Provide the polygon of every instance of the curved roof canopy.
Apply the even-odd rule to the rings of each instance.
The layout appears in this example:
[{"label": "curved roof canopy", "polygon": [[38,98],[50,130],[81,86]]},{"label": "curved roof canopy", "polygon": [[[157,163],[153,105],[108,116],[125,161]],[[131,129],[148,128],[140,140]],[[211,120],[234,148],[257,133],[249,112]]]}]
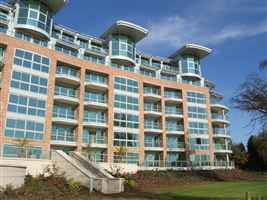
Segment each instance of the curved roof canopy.
[{"label": "curved roof canopy", "polygon": [[[58,12],[67,2],[68,4],[68,0],[39,0],[41,1],[49,7],[52,11],[54,13]],[[17,2],[19,0],[9,0],[10,3],[13,4]]]},{"label": "curved roof canopy", "polygon": [[179,55],[193,55],[199,57],[201,59],[208,55],[212,52],[212,50],[206,47],[200,45],[194,44],[187,44],[185,45],[170,56],[168,57],[172,59],[175,58]]},{"label": "curved roof canopy", "polygon": [[136,42],[137,42],[141,40],[147,36],[148,32],[148,30],[140,26],[130,22],[120,20],[116,22],[108,29],[108,30],[101,35],[101,38],[106,39],[107,39],[109,35],[114,34],[122,34],[128,36],[129,36]]}]

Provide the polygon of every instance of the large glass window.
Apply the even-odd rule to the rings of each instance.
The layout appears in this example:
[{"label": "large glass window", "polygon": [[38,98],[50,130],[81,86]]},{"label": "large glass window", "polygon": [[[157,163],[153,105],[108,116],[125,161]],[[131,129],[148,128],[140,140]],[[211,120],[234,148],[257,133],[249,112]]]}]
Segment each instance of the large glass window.
[{"label": "large glass window", "polygon": [[88,91],[87,91],[85,91],[84,97],[84,101],[89,102],[103,103],[107,103],[107,96],[105,92]]},{"label": "large glass window", "polygon": [[86,144],[91,144],[89,143],[98,144],[106,144],[107,142],[106,134],[104,129],[94,129],[84,128],[83,131],[83,143]]},{"label": "large glass window", "polygon": [[44,78],[26,73],[17,71],[13,71],[12,75],[11,86],[12,88],[21,89],[19,90],[29,91],[34,93],[43,94],[47,94],[47,88],[48,80],[45,78]]},{"label": "large glass window", "polygon": [[187,98],[188,102],[193,103],[202,104],[206,104],[206,95],[201,93],[191,92],[187,92]]},{"label": "large glass window", "polygon": [[48,58],[44,56],[20,49],[16,49],[14,60],[14,64],[25,68],[30,68],[36,71],[45,72],[43,73],[48,73],[49,71],[50,62],[49,58]]},{"label": "large glass window", "polygon": [[71,87],[67,87],[62,85],[58,85],[58,83],[55,87],[55,89],[54,94],[57,95],[63,96],[76,98],[78,96],[77,94],[77,90]]},{"label": "large glass window", "polygon": [[46,103],[44,100],[40,100],[35,98],[19,95],[11,94],[9,96],[8,111],[17,113],[30,115],[35,116],[44,117],[45,115],[46,107]]},{"label": "large glass window", "polygon": [[138,82],[134,80],[121,77],[115,77],[115,89],[118,90],[134,93],[138,93]]},{"label": "large glass window", "polygon": [[40,159],[44,157],[41,147],[31,146],[27,146],[26,148],[20,145],[8,144],[4,144],[4,148],[3,155],[5,157],[25,158]]},{"label": "large glass window", "polygon": [[71,56],[77,57],[78,56],[78,52],[77,50],[66,47],[60,46],[61,45],[56,45],[55,47],[56,51],[63,53],[66,55]]},{"label": "large glass window", "polygon": [[24,138],[32,140],[42,140],[43,138],[44,128],[44,124],[42,123],[32,121],[28,120],[22,120],[7,118],[6,122],[5,135],[7,137],[17,138],[20,139],[24,139]]},{"label": "large glass window", "polygon": [[17,32],[15,32],[15,37],[22,40],[28,41],[41,46],[46,47],[48,46],[48,40],[41,39],[36,37],[33,37],[32,35],[20,32],[15,31]]},{"label": "large glass window", "polygon": [[136,129],[139,128],[139,117],[136,115],[121,113],[114,113],[114,126],[119,127],[136,128]]},{"label": "large glass window", "polygon": [[156,72],[153,70],[149,70],[144,68],[140,68],[140,73],[145,76],[152,77],[156,77]]},{"label": "large glass window", "polygon": [[89,54],[84,54],[83,57],[84,60],[92,62],[98,64],[105,64],[105,57],[95,55]]},{"label": "large glass window", "polygon": [[134,60],[135,60],[135,44],[133,40],[126,36],[122,35],[113,35],[112,38],[112,55],[121,56],[125,56],[130,58]]},{"label": "large glass window", "polygon": [[84,122],[88,122],[101,123],[106,123],[107,121],[107,119],[106,112],[98,110],[89,110],[85,109],[84,112]]},{"label": "large glass window", "polygon": [[189,138],[190,148],[193,150],[208,150],[209,146],[209,140],[205,138]]},{"label": "large glass window", "polygon": [[117,95],[116,93],[115,98],[114,106],[117,108],[125,109],[130,110],[137,110],[135,111],[139,110],[139,105],[138,98],[125,95]]},{"label": "large glass window", "polygon": [[55,141],[61,141],[70,142],[74,142],[75,140],[75,129],[72,127],[58,125],[54,125],[53,124],[52,129],[51,139]]},{"label": "large glass window", "polygon": [[184,129],[183,123],[181,121],[173,120],[166,120],[166,124],[165,127],[166,125],[166,130],[169,131],[183,131]]},{"label": "large glass window", "polygon": [[189,121],[189,134],[208,134],[208,123],[198,122],[193,122]]},{"label": "large glass window", "polygon": [[147,118],[145,118],[144,121],[144,128],[151,129],[161,129],[161,124],[159,119]]},{"label": "large glass window", "polygon": [[20,6],[19,11],[17,24],[24,24],[33,26],[39,28],[48,33],[50,33],[51,17],[49,12],[49,8],[43,3],[41,1],[29,0],[21,0],[20,2]]},{"label": "large glass window", "polygon": [[188,109],[188,116],[189,118],[202,119],[207,119],[207,110],[206,108],[191,106],[189,106]]},{"label": "large glass window", "polygon": [[183,57],[181,62],[182,66],[182,73],[191,73],[199,75],[201,75],[200,67],[200,63],[198,58],[194,57],[189,57],[189,56],[187,57]]},{"label": "large glass window", "polygon": [[60,65],[58,65],[56,70],[56,74],[60,74],[70,76],[77,78],[79,78],[79,74],[80,75],[78,70],[71,67]]},{"label": "large glass window", "polygon": [[136,147],[138,146],[138,134],[126,132],[114,132],[114,138],[113,140],[114,144],[112,145],[117,146],[134,147]]},{"label": "large glass window", "polygon": [[107,83],[108,80],[107,75],[94,72],[87,72],[85,75],[85,81],[96,83],[104,84],[108,84]]},{"label": "large glass window", "polygon": [[75,119],[75,109],[73,107],[65,105],[57,104],[55,104],[53,108],[53,117],[55,117],[67,119]]}]

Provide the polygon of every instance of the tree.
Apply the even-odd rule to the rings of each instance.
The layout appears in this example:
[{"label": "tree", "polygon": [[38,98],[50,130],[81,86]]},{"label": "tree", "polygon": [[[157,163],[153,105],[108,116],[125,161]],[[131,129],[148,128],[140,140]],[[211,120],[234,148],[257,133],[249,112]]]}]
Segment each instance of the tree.
[{"label": "tree", "polygon": [[234,160],[235,161],[235,165],[241,169],[244,169],[246,167],[247,161],[247,153],[245,147],[243,143],[239,143],[241,144],[233,144],[232,146],[232,150],[233,152],[231,156],[231,160]]}]

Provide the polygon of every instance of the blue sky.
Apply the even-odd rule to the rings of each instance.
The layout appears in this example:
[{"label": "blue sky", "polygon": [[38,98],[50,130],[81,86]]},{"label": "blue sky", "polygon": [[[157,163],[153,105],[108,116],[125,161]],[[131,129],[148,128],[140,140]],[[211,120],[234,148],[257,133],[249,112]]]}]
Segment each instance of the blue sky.
[{"label": "blue sky", "polygon": [[[160,56],[168,56],[185,43],[196,43],[208,46],[213,49],[213,53],[202,61],[202,67],[204,76],[216,83],[217,91],[223,93],[225,97],[224,102],[229,106],[229,101],[237,91],[239,86],[245,79],[249,73],[256,71],[260,61],[267,57],[267,0],[159,0],[134,0],[130,1],[120,0],[100,0],[96,1],[76,0],[70,0],[69,4],[56,15],[55,21],[60,24],[65,25],[78,31],[95,36],[101,35],[111,24],[120,19],[127,20],[141,25],[150,30],[150,35],[143,41],[138,44],[138,48],[147,53]],[[249,123],[249,117],[245,114],[237,110],[231,110],[230,117],[232,123],[231,132],[234,142],[246,141],[252,129],[245,126]]]}]

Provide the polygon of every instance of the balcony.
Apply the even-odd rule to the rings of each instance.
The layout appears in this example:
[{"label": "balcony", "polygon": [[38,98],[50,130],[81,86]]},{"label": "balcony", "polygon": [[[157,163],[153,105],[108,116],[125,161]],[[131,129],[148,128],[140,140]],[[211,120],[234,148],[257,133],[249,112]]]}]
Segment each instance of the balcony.
[{"label": "balcony", "polygon": [[168,93],[166,94],[165,92],[164,98],[165,102],[174,102],[175,103],[184,101],[182,99],[182,95],[177,94],[173,93]]},{"label": "balcony", "polygon": [[69,84],[76,85],[76,86],[80,84],[80,76],[79,72],[78,72],[71,70],[57,69],[56,76],[56,80],[57,80],[68,85]]},{"label": "balcony", "polygon": [[52,131],[51,141],[51,145],[66,146],[73,146],[73,147],[77,146],[76,140],[75,136],[69,135],[65,135],[53,134],[53,133]]},{"label": "balcony", "polygon": [[169,134],[180,135],[184,135],[184,129],[183,125],[171,126],[168,127],[166,124],[166,133]]},{"label": "balcony", "polygon": [[83,124],[84,126],[88,127],[103,128],[107,128],[107,122],[106,118],[96,117],[95,118],[93,117],[89,118],[85,118]]},{"label": "balcony", "polygon": [[67,104],[79,104],[79,102],[78,93],[75,91],[69,90],[65,90],[62,88],[56,87],[55,89],[54,96],[54,100],[60,103]]},{"label": "balcony", "polygon": [[161,64],[158,62],[151,62],[151,64],[149,60],[141,59],[141,61],[140,66],[147,69],[152,70],[159,70],[161,68]]},{"label": "balcony", "polygon": [[3,67],[5,63],[4,58],[4,56],[0,56],[0,68],[2,68]]},{"label": "balcony", "polygon": [[0,23],[6,25],[6,27],[9,23],[9,17],[7,13],[0,12]]},{"label": "balcony", "polygon": [[99,163],[106,163],[108,160],[108,155],[105,153],[99,152],[95,152],[97,153],[84,153],[82,154],[92,162]]},{"label": "balcony", "polygon": [[150,122],[146,122],[145,120],[144,126],[144,130],[145,132],[156,133],[161,133],[162,131],[162,129],[160,123]]},{"label": "balcony", "polygon": [[85,85],[86,87],[91,89],[104,91],[108,89],[108,84],[107,79],[101,77],[97,77],[89,76],[87,78],[86,76]]},{"label": "balcony", "polygon": [[162,70],[164,73],[177,74],[179,73],[179,68],[177,67],[167,65],[163,65]]},{"label": "balcony", "polygon": [[55,123],[66,125],[77,125],[78,123],[78,121],[75,115],[76,114],[66,113],[53,112],[52,122],[53,121]]},{"label": "balcony", "polygon": [[185,151],[185,143],[181,142],[176,142],[178,143],[172,142],[167,142],[167,151]]},{"label": "balcony", "polygon": [[168,118],[183,118],[183,113],[182,109],[173,108],[169,108],[165,107],[165,117]]},{"label": "balcony", "polygon": [[107,100],[108,99],[104,97],[94,96],[95,97],[84,98],[84,106],[85,106],[97,109],[107,109],[108,107]]},{"label": "balcony", "polygon": [[144,109],[144,113],[145,115],[154,116],[161,116],[162,112],[161,114],[161,107],[158,105],[149,104],[145,104]]},{"label": "balcony", "polygon": [[213,137],[216,137],[229,138],[231,137],[229,132],[230,131],[226,129],[228,128],[213,128]]},{"label": "balcony", "polygon": [[214,143],[214,152],[217,153],[232,153],[231,145],[228,145],[224,144]]},{"label": "balcony", "polygon": [[85,52],[89,53],[90,54],[92,53],[100,56],[107,55],[107,51],[103,48],[102,47],[92,46],[93,45],[89,46],[86,48],[85,47]]},{"label": "balcony", "polygon": [[163,150],[163,146],[162,143],[164,143],[160,140],[157,141],[145,140],[144,146],[145,144],[145,150],[148,151],[161,151]]},{"label": "balcony", "polygon": [[160,100],[161,98],[160,90],[153,88],[148,87],[144,87],[144,98],[156,101]]},{"label": "balcony", "polygon": [[221,103],[221,101],[217,99],[211,98],[211,102],[209,103],[211,103],[211,107],[214,109],[218,110],[222,110],[229,111],[229,108]]},{"label": "balcony", "polygon": [[90,135],[89,138],[89,142],[88,146],[91,148],[107,148],[107,138],[105,137],[97,137],[93,135]]},{"label": "balcony", "polygon": [[229,117],[227,115],[223,114],[212,113],[212,122],[215,123],[222,123],[230,125],[228,124],[230,124]]}]

